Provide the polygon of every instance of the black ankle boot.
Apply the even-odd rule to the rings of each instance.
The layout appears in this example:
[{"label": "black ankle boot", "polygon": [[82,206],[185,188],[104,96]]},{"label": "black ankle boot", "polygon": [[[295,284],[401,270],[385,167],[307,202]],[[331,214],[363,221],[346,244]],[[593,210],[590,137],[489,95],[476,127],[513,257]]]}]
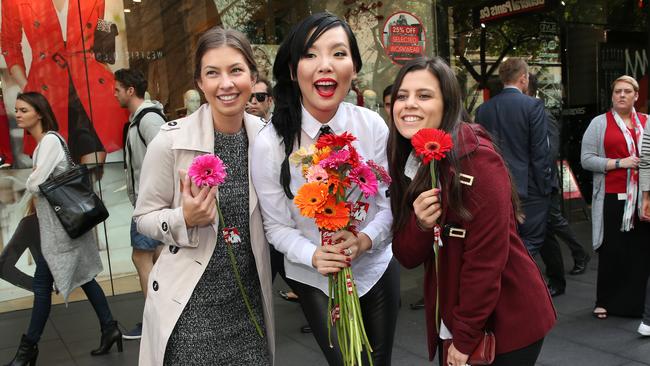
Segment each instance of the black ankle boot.
[{"label": "black ankle boot", "polygon": [[117,342],[117,346],[118,352],[123,352],[122,334],[117,325],[117,321],[112,321],[109,325],[105,326],[102,332],[100,344],[99,348],[91,351],[91,355],[94,356],[103,355],[108,353],[112,347],[113,344]]},{"label": "black ankle boot", "polygon": [[24,334],[23,334],[19,347],[13,360],[5,366],[35,366],[38,353],[38,348],[37,344],[31,343]]}]

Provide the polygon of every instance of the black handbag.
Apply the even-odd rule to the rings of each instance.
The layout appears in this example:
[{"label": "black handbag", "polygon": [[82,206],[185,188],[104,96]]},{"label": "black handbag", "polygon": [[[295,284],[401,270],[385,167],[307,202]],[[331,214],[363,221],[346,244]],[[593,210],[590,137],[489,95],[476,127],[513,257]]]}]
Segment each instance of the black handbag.
[{"label": "black handbag", "polygon": [[98,19],[97,25],[94,34],[94,43],[92,48],[95,58],[98,62],[112,65],[115,64],[116,58],[115,45],[116,47],[116,37],[119,33],[116,23],[102,19]]},{"label": "black handbag", "polygon": [[68,149],[62,137],[55,133],[58,138],[65,152],[66,158],[70,166],[68,170],[56,176],[52,176],[39,186],[40,191],[50,204],[68,235],[72,238],[77,238],[108,218],[109,214],[102,201],[93,190],[89,171],[85,165],[78,165],[73,162]]}]

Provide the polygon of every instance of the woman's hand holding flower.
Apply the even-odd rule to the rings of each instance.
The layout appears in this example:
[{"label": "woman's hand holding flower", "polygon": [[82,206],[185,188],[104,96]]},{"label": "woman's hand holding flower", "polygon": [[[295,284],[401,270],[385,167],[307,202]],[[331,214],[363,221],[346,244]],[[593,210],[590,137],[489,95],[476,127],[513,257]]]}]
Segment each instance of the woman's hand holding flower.
[{"label": "woman's hand holding flower", "polygon": [[372,241],[366,234],[361,232],[356,235],[348,230],[342,230],[333,235],[332,239],[336,244],[331,247],[333,247],[352,261],[372,247]]},{"label": "woman's hand holding flower", "polygon": [[209,187],[205,186],[201,188],[197,195],[193,195],[191,187],[191,182],[189,176],[187,176],[181,181],[182,203],[183,216],[187,227],[204,226],[211,224],[215,221],[217,209],[215,202],[216,202],[216,187]]},{"label": "woman's hand holding flower", "polygon": [[423,192],[416,198],[413,204],[414,212],[416,216],[418,226],[422,229],[427,231],[432,230],[441,215],[442,211],[439,196],[440,190],[436,188]]},{"label": "woman's hand holding flower", "polygon": [[326,275],[339,272],[342,269],[351,266],[351,262],[373,246],[372,241],[366,234],[362,233],[356,235],[349,231],[345,230],[341,230],[333,235],[332,240],[336,245],[323,245],[318,247],[312,258],[312,266],[317,269],[319,273]]},{"label": "woman's hand holding flower", "polygon": [[312,258],[312,266],[321,274],[325,276],[332,273],[337,273],[343,269],[350,266],[351,261],[346,260],[346,256],[342,254],[340,249],[336,249],[334,245],[322,245],[317,247]]}]

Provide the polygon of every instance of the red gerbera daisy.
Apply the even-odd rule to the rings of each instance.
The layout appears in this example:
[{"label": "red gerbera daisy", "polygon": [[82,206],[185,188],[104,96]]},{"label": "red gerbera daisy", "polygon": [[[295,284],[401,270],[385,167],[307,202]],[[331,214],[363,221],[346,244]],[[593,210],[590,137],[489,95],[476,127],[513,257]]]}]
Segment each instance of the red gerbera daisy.
[{"label": "red gerbera daisy", "polygon": [[351,142],[355,141],[356,137],[352,135],[345,131],[342,135],[328,134],[324,134],[320,136],[316,144],[316,149],[321,149],[326,146],[342,148],[347,145],[351,145]]},{"label": "red gerbera daisy", "polygon": [[417,156],[421,158],[424,164],[429,163],[432,159],[439,160],[445,157],[446,152],[450,151],[453,146],[453,144],[451,136],[443,131],[438,129],[428,128],[423,128],[416,133],[411,139],[411,143],[415,150]]}]

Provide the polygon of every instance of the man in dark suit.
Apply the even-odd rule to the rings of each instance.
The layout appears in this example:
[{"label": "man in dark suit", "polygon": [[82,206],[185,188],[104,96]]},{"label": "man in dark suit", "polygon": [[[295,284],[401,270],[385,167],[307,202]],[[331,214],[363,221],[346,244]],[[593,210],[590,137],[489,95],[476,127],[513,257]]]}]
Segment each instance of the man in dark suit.
[{"label": "man in dark suit", "polygon": [[519,224],[519,233],[531,255],[537,254],[544,243],[551,188],[551,178],[547,124],[543,101],[524,94],[528,87],[529,77],[528,65],[520,58],[509,58],[499,67],[499,77],[504,85],[503,91],[480,106],[476,113],[476,121],[488,130],[501,150],[508,166],[521,201],[521,207],[525,217],[523,223]]},{"label": "man in dark suit", "polygon": [[[540,254],[545,265],[549,291],[552,296],[557,296],[565,293],[566,282],[564,274],[564,265],[563,258],[559,243],[556,237],[562,238],[569,248],[574,261],[574,268],[568,273],[575,275],[584,273],[590,257],[585,250],[583,246],[577,239],[567,220],[563,217],[561,209],[561,194],[558,168],[556,162],[560,157],[560,130],[558,122],[552,114],[546,111],[551,163],[551,192],[545,242],[541,249]],[[538,84],[536,75],[530,73],[527,94],[534,98],[537,94]]]}]

